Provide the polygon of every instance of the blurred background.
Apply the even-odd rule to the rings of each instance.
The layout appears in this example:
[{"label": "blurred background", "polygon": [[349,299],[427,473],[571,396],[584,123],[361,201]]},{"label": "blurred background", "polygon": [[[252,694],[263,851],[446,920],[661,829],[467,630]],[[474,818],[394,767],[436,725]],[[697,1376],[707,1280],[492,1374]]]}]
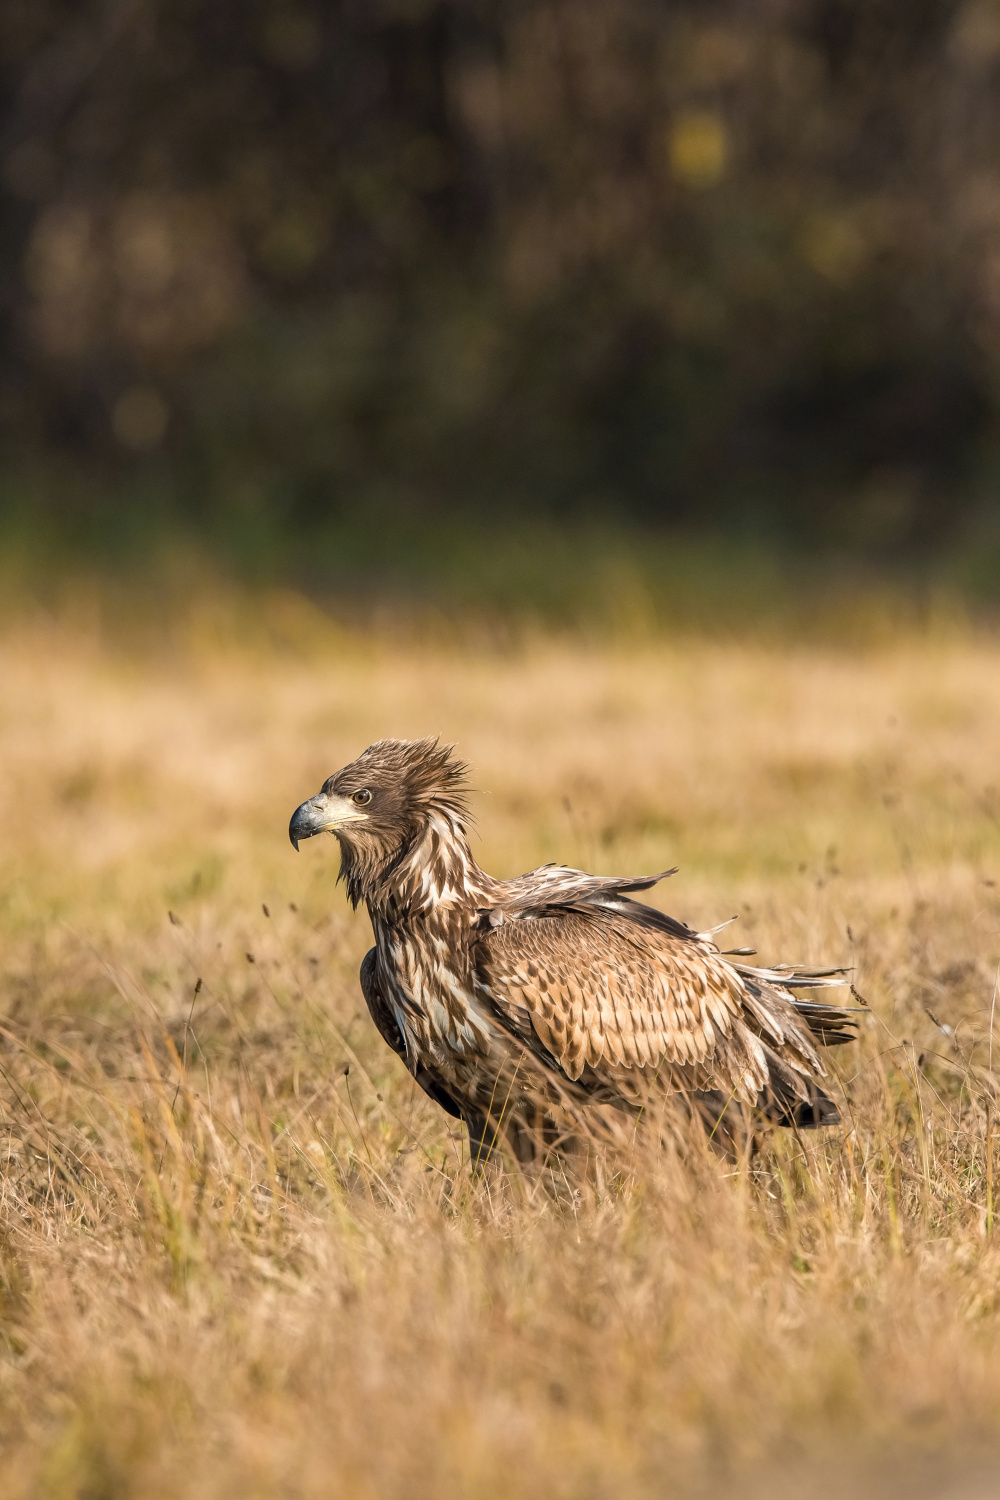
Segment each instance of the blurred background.
[{"label": "blurred background", "polygon": [[825,568],[946,582],[982,606],[1000,596],[1000,10],[997,0],[615,0],[4,0],[0,6],[2,223],[0,546],[23,569],[85,564],[124,572],[182,556],[242,578],[285,581],[325,599],[432,593],[566,600],[601,574],[605,593],[668,590],[680,574],[755,577],[759,596]]}]

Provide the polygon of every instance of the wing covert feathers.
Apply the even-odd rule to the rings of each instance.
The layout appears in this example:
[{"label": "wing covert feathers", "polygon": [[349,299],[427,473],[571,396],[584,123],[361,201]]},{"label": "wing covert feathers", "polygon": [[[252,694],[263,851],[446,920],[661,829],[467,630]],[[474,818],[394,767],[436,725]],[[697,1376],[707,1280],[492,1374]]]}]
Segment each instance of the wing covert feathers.
[{"label": "wing covert feathers", "polygon": [[474,971],[484,993],[511,1022],[521,1016],[566,1078],[610,1086],[630,1097],[656,1080],[664,1089],[724,1089],[726,1094],[751,1104],[769,1089],[794,1100],[809,1097],[808,1079],[825,1074],[814,1040],[849,1039],[846,1015],[837,1007],[815,1006],[815,1018],[801,1014],[789,984],[831,983],[833,971],[752,970],[728,962],[711,943],[649,908],[622,899],[616,894],[609,899],[543,907],[509,921],[485,923],[474,951]]}]

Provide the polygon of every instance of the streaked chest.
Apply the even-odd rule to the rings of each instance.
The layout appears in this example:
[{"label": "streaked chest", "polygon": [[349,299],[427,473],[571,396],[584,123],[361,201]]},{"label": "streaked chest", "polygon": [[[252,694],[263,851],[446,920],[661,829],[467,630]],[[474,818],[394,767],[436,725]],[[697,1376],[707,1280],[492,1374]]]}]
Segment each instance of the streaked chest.
[{"label": "streaked chest", "polygon": [[489,1049],[492,1030],[473,993],[460,934],[449,930],[444,923],[409,924],[405,927],[394,927],[378,922],[375,928],[378,979],[406,1042],[408,1054],[445,1066],[460,1057],[481,1054]]}]

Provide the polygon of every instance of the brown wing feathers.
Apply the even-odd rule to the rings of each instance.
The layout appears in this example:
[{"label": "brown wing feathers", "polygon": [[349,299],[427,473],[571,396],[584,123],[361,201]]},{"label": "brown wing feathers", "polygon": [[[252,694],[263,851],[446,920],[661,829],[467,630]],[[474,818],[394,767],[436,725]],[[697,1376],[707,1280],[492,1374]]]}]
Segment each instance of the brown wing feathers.
[{"label": "brown wing feathers", "polygon": [[508,922],[485,936],[475,957],[476,966],[491,991],[502,988],[508,1001],[518,1003],[530,1014],[532,1024],[569,1078],[578,1079],[585,1065],[595,1069],[606,1061],[625,1067],[655,1067],[664,1060],[691,1064],[709,1058],[719,1037],[728,1035],[738,1011],[738,983],[709,964],[703,972],[677,950],[678,940],[658,933],[652,942],[635,943],[621,919],[608,911],[571,911]]},{"label": "brown wing feathers", "polygon": [[619,906],[577,904],[487,927],[474,952],[474,968],[489,997],[502,996],[501,1009],[529,1017],[534,1033],[568,1079],[577,1081],[586,1071],[609,1083],[624,1070],[655,1076],[667,1088],[722,1088],[751,1103],[772,1084],[797,1098],[807,1098],[806,1078],[824,1072],[807,1024],[798,1016],[790,990],[747,976],[685,928],[683,938],[656,921],[633,922],[631,909],[650,911],[630,901]]}]

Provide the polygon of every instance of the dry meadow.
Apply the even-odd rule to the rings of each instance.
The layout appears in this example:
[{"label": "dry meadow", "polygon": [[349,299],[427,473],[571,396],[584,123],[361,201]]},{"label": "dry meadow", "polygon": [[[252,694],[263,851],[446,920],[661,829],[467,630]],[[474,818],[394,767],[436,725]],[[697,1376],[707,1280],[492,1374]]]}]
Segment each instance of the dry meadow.
[{"label": "dry meadow", "polygon": [[[139,642],[106,632],[88,609],[8,620],[0,640],[2,850],[0,1020],[0,1476],[4,1497],[463,1497],[696,1495],[737,1483],[745,1494],[991,1495],[1000,1428],[1000,1256],[992,1219],[1000,1195],[994,1009],[1000,946],[1000,641],[961,630],[883,635],[878,645],[652,638],[605,644],[542,635],[506,642],[346,631],[279,595],[253,608],[192,611]],[[732,937],[770,961],[849,963],[869,1008],[858,1043],[830,1055],[844,1126],[804,1138],[780,1131],[738,1162],[645,1140],[562,1180],[470,1171],[463,1133],[419,1092],[368,1022],[355,976],[370,935],[336,886],[336,843],[314,839],[296,857],[284,832],[292,808],[375,737],[429,733],[455,740],[472,768],[479,858],[497,875],[556,859],[616,874],[682,867],[652,898],[701,928],[740,913]]]}]

